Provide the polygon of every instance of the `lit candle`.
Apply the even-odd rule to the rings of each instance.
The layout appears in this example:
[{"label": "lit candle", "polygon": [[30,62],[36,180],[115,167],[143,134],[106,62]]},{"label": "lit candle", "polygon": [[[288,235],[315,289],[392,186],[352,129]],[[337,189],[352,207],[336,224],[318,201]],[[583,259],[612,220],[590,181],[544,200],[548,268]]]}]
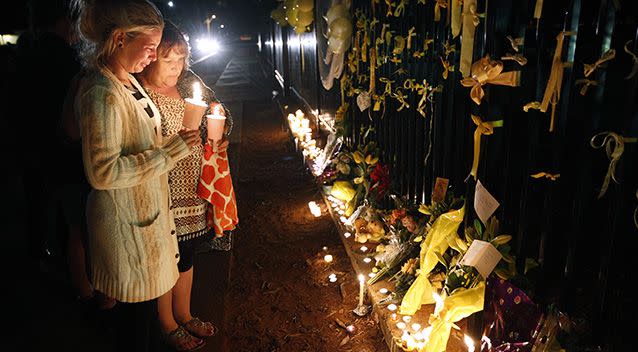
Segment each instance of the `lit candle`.
[{"label": "lit candle", "polygon": [[475,350],[475,346],[474,342],[468,335],[464,335],[464,341],[468,349],[468,352],[474,352]]},{"label": "lit candle", "polygon": [[372,260],[371,258],[367,257],[362,260],[366,263],[370,263]]},{"label": "lit candle", "polygon": [[358,276],[360,289],[359,292],[359,302],[358,306],[363,306],[364,296],[364,279],[365,281],[364,275],[359,274],[361,275]]},{"label": "lit candle", "polygon": [[[319,206],[314,201],[310,201],[308,204],[310,210],[312,214],[316,217],[320,217],[321,215],[321,210]],[[304,150],[304,154],[306,153]]]},{"label": "lit candle", "polygon": [[417,331],[421,329],[421,325],[417,323],[415,323],[411,325],[411,328],[415,331]]},{"label": "lit candle", "polygon": [[193,85],[193,100],[196,101],[202,101],[202,91],[199,82],[194,82]]},{"label": "lit candle", "polygon": [[403,315],[402,319],[405,323],[409,323],[411,320],[411,316],[406,316],[408,315],[404,316]]},{"label": "lit candle", "polygon": [[333,261],[333,256],[329,254],[324,256],[324,260],[329,263]]},{"label": "lit candle", "polygon": [[360,247],[360,250],[363,252],[365,252],[369,249],[365,246],[361,246],[363,247]]},{"label": "lit candle", "polygon": [[396,324],[397,328],[398,328],[402,330],[405,330],[407,326],[404,322],[399,322]]},{"label": "lit candle", "polygon": [[349,238],[351,235],[351,233],[349,232],[345,232],[344,235],[345,238]]},{"label": "lit candle", "polygon": [[330,282],[336,282],[337,280],[336,274],[332,273],[334,274],[330,274],[329,279]]},{"label": "lit candle", "polygon": [[386,288],[382,288],[378,291],[382,294],[386,294],[388,293],[388,289]]},{"label": "lit candle", "polygon": [[355,330],[355,326],[353,325],[348,325],[346,328],[346,329],[349,333],[353,333]]},{"label": "lit candle", "polygon": [[396,311],[397,307],[396,304],[389,304],[387,307],[388,310],[392,311]]}]

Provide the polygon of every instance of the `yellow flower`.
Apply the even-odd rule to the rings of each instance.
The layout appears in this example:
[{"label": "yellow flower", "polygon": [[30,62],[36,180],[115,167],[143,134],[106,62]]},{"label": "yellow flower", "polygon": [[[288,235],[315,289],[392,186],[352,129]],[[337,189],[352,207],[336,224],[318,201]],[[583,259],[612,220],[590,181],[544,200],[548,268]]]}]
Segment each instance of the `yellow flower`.
[{"label": "yellow flower", "polygon": [[377,163],[379,158],[378,157],[374,157],[370,154],[371,155],[367,155],[365,159],[365,162],[370,165],[373,165]]},{"label": "yellow flower", "polygon": [[353,155],[353,159],[354,159],[356,163],[362,163],[364,160],[364,158],[361,152],[357,151],[356,151],[351,155]]}]

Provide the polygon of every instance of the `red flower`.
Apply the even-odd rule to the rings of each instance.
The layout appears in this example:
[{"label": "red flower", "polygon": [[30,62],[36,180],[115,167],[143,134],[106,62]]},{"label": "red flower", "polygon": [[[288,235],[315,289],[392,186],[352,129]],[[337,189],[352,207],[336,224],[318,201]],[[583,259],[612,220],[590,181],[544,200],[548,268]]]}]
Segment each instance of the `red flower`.
[{"label": "red flower", "polygon": [[388,192],[390,187],[391,179],[390,181],[389,169],[387,165],[382,165],[378,162],[375,168],[370,175],[370,178],[376,183],[371,187],[376,190],[377,198],[378,199],[384,196],[384,194]]}]

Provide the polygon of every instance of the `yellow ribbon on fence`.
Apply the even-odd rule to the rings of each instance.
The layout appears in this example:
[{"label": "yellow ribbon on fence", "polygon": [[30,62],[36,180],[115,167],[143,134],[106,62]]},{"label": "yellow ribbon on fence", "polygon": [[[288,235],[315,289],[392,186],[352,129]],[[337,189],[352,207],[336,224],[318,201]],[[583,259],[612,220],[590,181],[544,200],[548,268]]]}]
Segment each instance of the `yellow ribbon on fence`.
[{"label": "yellow ribbon on fence", "polygon": [[492,121],[484,122],[480,117],[475,115],[471,115],[473,123],[477,126],[474,133],[474,149],[472,169],[471,168],[470,174],[476,181],[480,157],[481,141],[483,135],[489,135],[493,134],[493,129],[499,127],[503,127],[503,120]]},{"label": "yellow ribbon on fence", "polygon": [[[615,170],[618,162],[624,151],[624,143],[634,143],[638,141],[638,138],[627,138],[613,132],[606,131],[597,134],[592,137],[590,141],[590,144],[593,148],[598,149],[605,147],[606,154],[610,161],[609,167],[602,185],[598,198],[603,197],[607,190],[611,179],[617,184],[619,183],[615,175]],[[602,141],[598,142],[599,137],[602,137]]]},{"label": "yellow ribbon on fence", "polygon": [[403,15],[405,11],[405,7],[407,2],[407,0],[400,0],[399,4],[396,8],[394,12],[394,16],[397,17],[399,17]]},{"label": "yellow ribbon on fence", "polygon": [[402,62],[402,60],[398,57],[395,56],[393,57],[388,61],[395,63],[393,64],[398,64]]},{"label": "yellow ribbon on fence", "polygon": [[550,75],[541,104],[540,112],[546,112],[551,100],[552,108],[549,131],[553,132],[554,128],[555,114],[556,105],[559,103],[563,75],[563,70],[565,65],[562,61],[562,56],[563,44],[565,36],[575,35],[577,32],[567,32],[563,31],[558,34],[557,39],[557,44],[553,58],[553,61]]},{"label": "yellow ribbon on fence", "polygon": [[386,17],[391,17],[393,14],[393,7],[395,7],[396,6],[392,0],[385,0],[385,1],[387,8]]},{"label": "yellow ribbon on fence", "polygon": [[395,92],[392,96],[401,104],[397,110],[396,109],[397,112],[401,111],[405,108],[409,108],[410,106],[405,99],[406,97],[401,90],[402,89],[397,88]]},{"label": "yellow ribbon on fence", "polygon": [[534,174],[530,175],[531,177],[536,179],[543,178],[543,177],[551,180],[552,181],[556,181],[560,176],[560,174],[552,174],[545,172],[541,172]]},{"label": "yellow ribbon on fence", "polygon": [[400,36],[395,36],[394,39],[395,43],[394,48],[392,52],[395,55],[400,55],[403,51],[405,47],[406,42],[404,37]]},{"label": "yellow ribbon on fence", "polygon": [[515,52],[519,52],[520,49],[518,47],[523,45],[524,43],[524,38],[521,37],[517,38],[513,38],[513,37],[509,35],[505,38],[507,38],[512,48]]},{"label": "yellow ribbon on fence", "polygon": [[441,8],[448,8],[448,0],[435,0],[434,15],[434,20],[435,22],[439,22],[440,21],[441,13]]},{"label": "yellow ribbon on fence", "polygon": [[452,0],[451,7],[451,25],[452,37],[455,38],[460,34],[461,27],[461,23],[462,1],[458,0]]},{"label": "yellow ribbon on fence", "polygon": [[477,0],[463,0],[462,21],[463,22],[462,29],[462,40],[460,58],[459,70],[462,74],[465,77],[469,76],[473,58],[474,42],[475,30],[479,23],[479,16],[476,11]]},{"label": "yellow ribbon on fence", "polygon": [[483,310],[485,291],[485,281],[480,281],[475,287],[458,291],[451,295],[444,298],[443,307],[439,313],[431,315],[429,321],[432,328],[427,342],[424,348],[420,349],[421,352],[445,352],[452,327],[459,328],[454,324],[472,314]]},{"label": "yellow ribbon on fence", "polygon": [[598,84],[598,82],[594,80],[584,79],[578,79],[580,80],[576,80],[575,85],[578,85],[583,84],[583,87],[579,90],[580,95],[586,95],[587,92],[589,87],[593,85],[593,86],[597,86]]},{"label": "yellow ribbon on fence", "polygon": [[523,66],[527,64],[527,59],[521,54],[517,54],[513,55],[508,53],[508,54],[505,55],[501,57],[501,60],[509,60],[516,61],[519,65]]},{"label": "yellow ribbon on fence", "polygon": [[392,94],[392,83],[394,83],[394,81],[384,77],[380,77],[379,80],[381,82],[385,83],[384,95],[391,96]]},{"label": "yellow ribbon on fence", "polygon": [[518,86],[520,77],[520,71],[502,72],[503,68],[502,62],[491,60],[488,55],[473,64],[471,68],[471,77],[467,77],[461,80],[461,84],[465,87],[472,87],[470,94],[473,101],[479,106],[484,95],[483,85],[488,84],[511,86]]},{"label": "yellow ribbon on fence", "polygon": [[425,239],[421,244],[420,257],[420,269],[419,274],[404,296],[398,313],[405,315],[413,315],[420,308],[422,304],[430,304],[435,303],[432,295],[435,291],[428,279],[428,275],[434,268],[438,262],[437,252],[440,256],[448,249],[450,241],[454,241],[458,238],[457,231],[463,220],[464,214],[464,205],[461,209],[453,210],[439,216],[434,222]]},{"label": "yellow ribbon on fence", "polygon": [[374,92],[376,83],[376,47],[372,47],[370,50],[370,80],[368,93],[372,94]]},{"label": "yellow ribbon on fence", "polygon": [[442,76],[444,80],[446,80],[450,71],[454,72],[454,65],[450,65],[450,63],[442,58],[441,56],[440,58],[441,62],[444,70],[443,69]]},{"label": "yellow ribbon on fence", "polygon": [[[387,29],[391,26],[388,24],[383,23],[382,26],[381,34],[380,35],[376,40],[377,45],[385,43],[386,33]],[[389,42],[388,45],[390,44]]]},{"label": "yellow ribbon on fence", "polygon": [[411,49],[412,36],[413,37],[417,36],[416,35],[415,31],[415,27],[414,26],[409,29],[407,37],[407,46],[406,44],[407,49]]},{"label": "yellow ribbon on fence", "polygon": [[421,97],[416,110],[424,117],[426,116],[425,109],[430,89],[430,87],[425,79],[423,79],[423,85],[419,84],[418,83],[415,87],[417,91],[417,92]]},{"label": "yellow ribbon on fence", "polygon": [[541,103],[537,101],[532,101],[534,102],[530,102],[524,105],[523,108],[524,112],[528,112],[530,108],[531,109],[540,109],[540,105]]},{"label": "yellow ribbon on fence", "polygon": [[632,40],[625,42],[624,49],[624,51],[631,56],[632,60],[632,68],[630,72],[625,78],[625,80],[628,80],[632,78],[638,71],[638,57],[630,50],[628,46],[632,41]]},{"label": "yellow ribbon on fence", "polygon": [[398,69],[394,71],[393,75],[404,75],[408,73],[408,72],[405,68],[401,67],[398,68]]},{"label": "yellow ribbon on fence", "polygon": [[614,59],[616,54],[615,49],[610,49],[604,53],[595,63],[591,64],[584,64],[584,73],[585,77],[589,77],[596,69],[604,63],[613,59]]},{"label": "yellow ribbon on fence", "polygon": [[414,79],[409,78],[404,81],[403,88],[407,90],[412,91],[416,90],[417,88],[416,80]]}]

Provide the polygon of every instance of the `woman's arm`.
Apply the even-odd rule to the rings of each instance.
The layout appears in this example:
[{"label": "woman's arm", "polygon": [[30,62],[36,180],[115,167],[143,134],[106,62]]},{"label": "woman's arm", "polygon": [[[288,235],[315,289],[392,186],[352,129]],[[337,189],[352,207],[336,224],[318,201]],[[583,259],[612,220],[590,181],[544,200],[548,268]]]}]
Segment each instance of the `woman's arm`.
[{"label": "woman's arm", "polygon": [[122,155],[121,143],[123,135],[121,109],[117,109],[115,96],[105,87],[94,87],[82,95],[79,104],[79,114],[81,130],[83,155],[85,170],[89,182],[95,189],[114,189],[132,187],[167,172],[174,166],[175,162],[189,154],[190,149],[178,134],[164,140],[163,145],[134,154]]}]

